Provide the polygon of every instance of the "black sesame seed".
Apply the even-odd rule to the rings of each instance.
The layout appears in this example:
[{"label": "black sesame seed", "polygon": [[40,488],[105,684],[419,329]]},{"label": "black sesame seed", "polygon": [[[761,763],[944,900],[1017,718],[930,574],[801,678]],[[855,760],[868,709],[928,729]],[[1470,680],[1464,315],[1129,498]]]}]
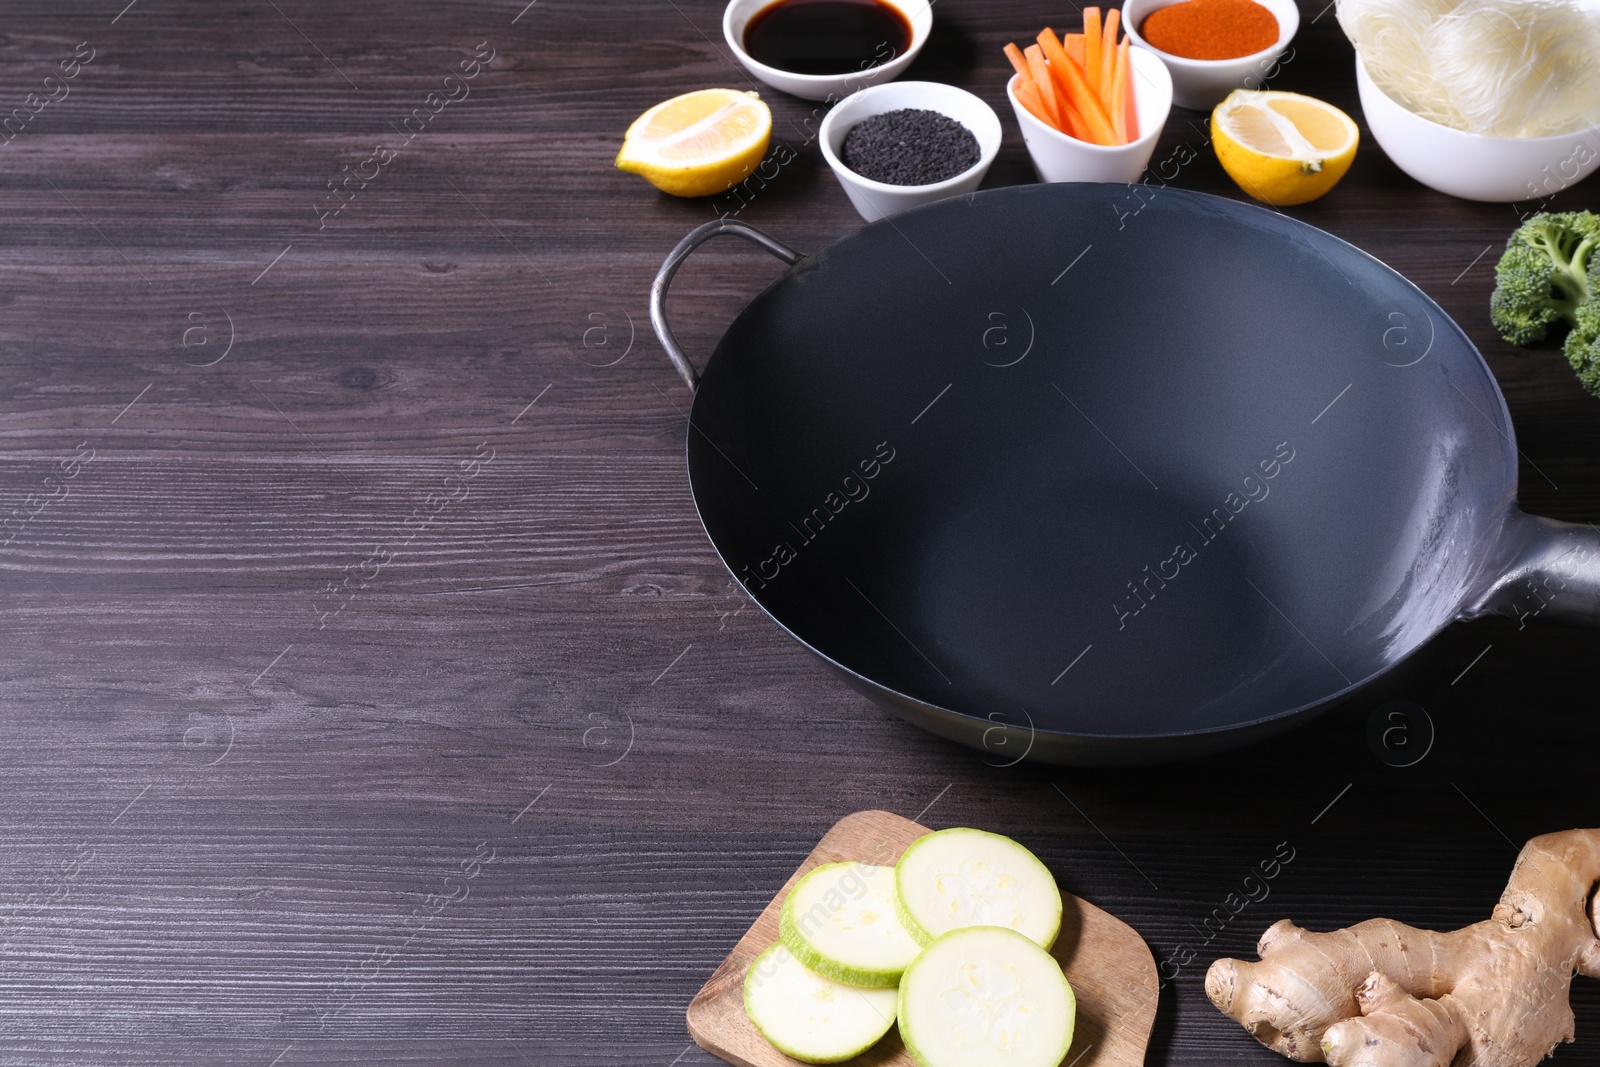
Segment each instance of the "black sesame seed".
[{"label": "black sesame seed", "polygon": [[963,124],[941,113],[925,109],[900,109],[867,118],[850,129],[842,142],[840,156],[847,167],[864,178],[882,183],[903,186],[927,185],[950,179],[969,169],[979,161],[980,152],[976,137]]}]

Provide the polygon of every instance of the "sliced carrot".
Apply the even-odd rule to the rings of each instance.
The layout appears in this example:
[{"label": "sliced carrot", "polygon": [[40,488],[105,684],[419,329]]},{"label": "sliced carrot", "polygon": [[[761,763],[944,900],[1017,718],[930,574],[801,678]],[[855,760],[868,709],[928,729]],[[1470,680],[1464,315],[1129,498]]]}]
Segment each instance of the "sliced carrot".
[{"label": "sliced carrot", "polygon": [[1079,140],[1091,143],[1094,141],[1084,120],[1072,103],[1070,99],[1052,80],[1052,87],[1055,92],[1058,111],[1063,121],[1062,132]]},{"label": "sliced carrot", "polygon": [[1125,69],[1124,84],[1124,98],[1118,102],[1118,108],[1125,114],[1125,133],[1127,144],[1140,138],[1135,84],[1136,78],[1132,65],[1129,40],[1125,38],[1120,47],[1121,56],[1119,63]]},{"label": "sliced carrot", "polygon": [[1107,99],[1114,131],[1120,144],[1131,143],[1127,131],[1127,110],[1125,105],[1129,55],[1126,47],[1119,47],[1114,54],[1115,58]]},{"label": "sliced carrot", "polygon": [[1045,58],[1039,46],[1035,44],[1027,47],[1024,56],[1033,82],[1040,87],[1040,96],[1042,104],[1049,116],[1049,124],[1059,131],[1064,133],[1068,131],[1062,113],[1058,96],[1054,88]]},{"label": "sliced carrot", "polygon": [[1100,73],[1099,90],[1101,99],[1109,112],[1114,111],[1117,97],[1112,90],[1112,84],[1116,59],[1118,51],[1117,40],[1120,18],[1120,10],[1112,7],[1106,13],[1102,35],[1102,64]]},{"label": "sliced carrot", "polygon": [[[1018,102],[1039,120],[1058,129],[1061,128],[1053,108],[1046,106],[1029,64],[1022,51],[1013,43],[1008,43],[1003,49],[1018,75],[1016,91]],[[1050,100],[1054,100],[1054,89],[1047,79],[1044,84]],[[1037,45],[1029,47],[1037,50]]]},{"label": "sliced carrot", "polygon": [[1009,43],[1004,46],[1004,52],[1016,72],[1025,79],[1031,78],[1031,73],[1021,50],[1013,43]]},{"label": "sliced carrot", "polygon": [[1065,133],[1077,139],[1089,143],[1094,143],[1094,140],[1085,121],[1079,112],[1071,106],[1069,101],[1061,100],[1063,118],[1066,125]]},{"label": "sliced carrot", "polygon": [[1049,67],[1038,44],[1031,44],[1023,51],[1032,73],[1034,64],[1038,64],[1039,76],[1031,78],[1038,87],[1042,106],[1053,107],[1051,112],[1057,119],[1052,124],[1059,131],[1082,140],[1090,140],[1085,126],[1068,97],[1062,92],[1049,72]]},{"label": "sliced carrot", "polygon": [[1081,71],[1084,67],[1085,59],[1085,42],[1083,33],[1068,34],[1063,37],[1064,46],[1067,53],[1077,64]]},{"label": "sliced carrot", "polygon": [[1099,7],[1091,6],[1083,9],[1085,48],[1084,75],[1089,88],[1098,98],[1101,94],[1102,45],[1101,34],[1101,12]]},{"label": "sliced carrot", "polygon": [[1105,110],[1087,84],[1084,75],[1068,56],[1053,29],[1047,28],[1038,35],[1038,41],[1049,64],[1049,70],[1056,84],[1083,120],[1091,143],[1110,145],[1115,143],[1115,134]]},{"label": "sliced carrot", "polygon": [[1042,96],[1037,87],[1031,79],[1024,81],[1019,80],[1016,92],[1018,102],[1031,114],[1037,119],[1045,124],[1054,126],[1054,120],[1047,114],[1042,101]]}]

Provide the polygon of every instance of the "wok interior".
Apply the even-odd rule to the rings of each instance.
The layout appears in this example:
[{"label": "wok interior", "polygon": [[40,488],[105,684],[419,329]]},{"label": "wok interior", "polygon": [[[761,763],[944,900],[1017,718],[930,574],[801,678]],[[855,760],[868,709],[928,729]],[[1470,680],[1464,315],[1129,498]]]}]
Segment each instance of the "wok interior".
[{"label": "wok interior", "polygon": [[688,441],[692,483],[707,530],[732,569],[773,617],[825,656],[891,690],[965,714],[1083,735],[1166,735],[1252,723],[1331,696],[1401,658],[1451,619],[1480,578],[1474,565],[1515,493],[1515,454],[1499,393],[1470,343],[1440,311],[1397,275],[1340,242],[1275,214],[1205,196],[1162,189],[1143,201],[1121,186],[1034,186],[952,201],[865,230],[811,257],[754,301],[729,330],[705,372]]}]

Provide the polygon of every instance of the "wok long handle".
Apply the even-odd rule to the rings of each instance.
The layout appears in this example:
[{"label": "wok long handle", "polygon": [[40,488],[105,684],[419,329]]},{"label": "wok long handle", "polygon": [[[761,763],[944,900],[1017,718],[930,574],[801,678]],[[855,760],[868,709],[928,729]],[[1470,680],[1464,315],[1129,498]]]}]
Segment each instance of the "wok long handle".
[{"label": "wok long handle", "polygon": [[693,394],[697,389],[699,375],[672,333],[666,317],[665,302],[668,288],[680,265],[699,245],[715,237],[726,235],[737,236],[756,244],[791,266],[804,258],[803,254],[790,248],[756,228],[734,220],[718,219],[696,228],[679,241],[663,263],[651,287],[650,316],[656,335],[667,355]]},{"label": "wok long handle", "polygon": [[1600,530],[1590,524],[1575,524],[1514,512],[1509,516],[1502,544],[1505,554],[1498,577],[1483,596],[1468,610],[1467,615],[1497,614],[1513,618],[1524,624],[1536,618],[1600,627]]}]

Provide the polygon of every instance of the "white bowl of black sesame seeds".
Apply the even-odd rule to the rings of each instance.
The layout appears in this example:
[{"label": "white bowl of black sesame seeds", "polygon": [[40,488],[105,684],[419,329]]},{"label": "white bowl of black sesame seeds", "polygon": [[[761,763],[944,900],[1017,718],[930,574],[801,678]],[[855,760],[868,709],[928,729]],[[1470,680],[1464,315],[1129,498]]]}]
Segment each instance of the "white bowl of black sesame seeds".
[{"label": "white bowl of black sesame seeds", "polygon": [[838,182],[860,215],[870,222],[939,200],[976,191],[998,151],[1003,134],[999,118],[987,103],[967,91],[943,83],[902,81],[868,87],[839,102],[826,116],[818,132],[821,149]]}]

